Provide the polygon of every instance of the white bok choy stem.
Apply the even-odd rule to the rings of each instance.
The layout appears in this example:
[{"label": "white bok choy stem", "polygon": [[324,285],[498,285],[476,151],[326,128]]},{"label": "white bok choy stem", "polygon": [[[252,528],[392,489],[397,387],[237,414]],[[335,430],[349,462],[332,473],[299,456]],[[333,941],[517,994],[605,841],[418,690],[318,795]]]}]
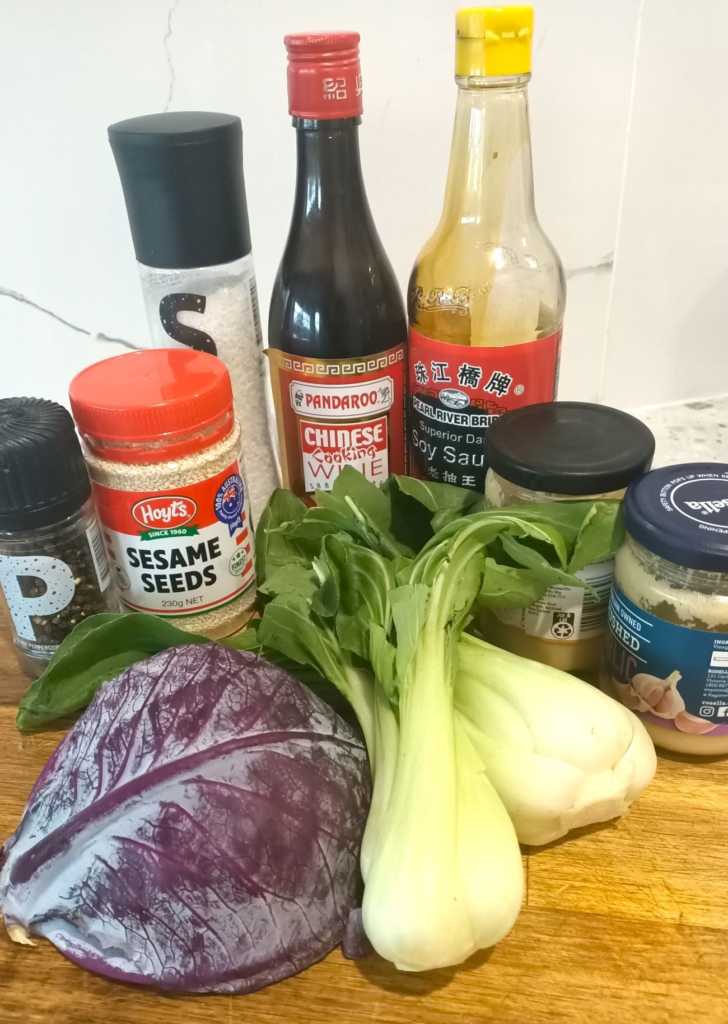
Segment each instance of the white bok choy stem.
[{"label": "white bok choy stem", "polygon": [[422,971],[460,964],[477,950],[494,944],[508,933],[519,912],[523,895],[523,874],[519,846],[513,825],[481,766],[466,732],[455,727],[453,692],[457,642],[481,583],[483,529],[463,532],[446,543],[429,545],[413,564],[407,583],[389,594],[396,633],[399,707],[399,744],[391,793],[378,834],[367,853],[367,875],[362,920],[368,937],[377,952],[403,970]]},{"label": "white bok choy stem", "polygon": [[395,711],[381,686],[376,686],[374,698],[374,725],[373,758],[370,752],[370,761],[373,778],[372,797],[361,848],[360,859],[360,867],[363,880],[367,881],[374,852],[380,840],[390,799],[397,763],[399,743],[399,727]]},{"label": "white bok choy stem", "polygon": [[623,814],[654,777],[656,766],[655,747],[641,722],[634,714],[596,688],[564,672],[501,650],[474,637],[464,635],[459,644],[455,702],[460,720],[482,760],[489,777],[508,810],[521,842],[537,846],[561,837],[574,828],[603,821]]}]

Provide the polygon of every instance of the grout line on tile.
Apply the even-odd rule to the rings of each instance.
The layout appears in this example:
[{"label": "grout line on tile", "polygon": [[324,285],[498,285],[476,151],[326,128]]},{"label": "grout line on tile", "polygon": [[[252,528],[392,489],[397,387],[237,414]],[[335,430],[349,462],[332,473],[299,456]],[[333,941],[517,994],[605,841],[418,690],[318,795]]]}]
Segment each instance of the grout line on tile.
[{"label": "grout line on tile", "polygon": [[27,296],[12,289],[0,285],[0,298],[7,298],[26,306],[55,320],[71,330],[91,338],[95,341],[117,343],[127,348],[135,350],[141,347],[128,340],[104,334],[104,333],[91,331],[72,322],[50,309],[34,301]]},{"label": "grout line on tile", "polygon": [[610,251],[594,263],[581,265],[570,268],[565,268],[565,277],[567,281],[579,276],[590,273],[611,273],[614,262],[614,252]]},{"label": "grout line on tile", "polygon": [[174,98],[174,94],[176,83],[176,70],[174,64],[170,45],[173,34],[173,20],[179,6],[180,0],[174,0],[167,12],[167,17],[166,28],[162,43],[168,70],[168,88],[166,100],[163,109],[165,113],[169,111]]},{"label": "grout line on tile", "polygon": [[609,285],[598,388],[599,401],[605,401],[606,379],[610,332],[617,275],[621,234],[630,156],[630,150],[637,85],[639,57],[643,20],[647,0],[640,0],[636,21],[630,89],[625,134],[625,142],[615,232],[613,268]]}]

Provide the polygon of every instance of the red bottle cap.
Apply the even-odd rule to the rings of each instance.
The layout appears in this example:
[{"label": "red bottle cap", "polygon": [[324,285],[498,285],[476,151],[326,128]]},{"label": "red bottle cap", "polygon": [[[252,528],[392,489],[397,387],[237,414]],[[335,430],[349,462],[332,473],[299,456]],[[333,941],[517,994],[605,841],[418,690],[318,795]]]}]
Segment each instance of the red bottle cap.
[{"label": "red bottle cap", "polygon": [[289,112],[294,116],[313,119],[331,119],[359,117],[362,113],[362,86],[359,56],[359,33],[353,32],[303,33],[284,36],[284,41],[288,54],[288,80]]},{"label": "red bottle cap", "polygon": [[234,422],[232,390],[228,371],[219,359],[209,354],[185,348],[145,350],[112,357],[89,366],[74,377],[70,386],[70,403],[78,429],[94,453],[106,459],[131,463],[149,463],[177,458],[210,446],[231,433]]}]

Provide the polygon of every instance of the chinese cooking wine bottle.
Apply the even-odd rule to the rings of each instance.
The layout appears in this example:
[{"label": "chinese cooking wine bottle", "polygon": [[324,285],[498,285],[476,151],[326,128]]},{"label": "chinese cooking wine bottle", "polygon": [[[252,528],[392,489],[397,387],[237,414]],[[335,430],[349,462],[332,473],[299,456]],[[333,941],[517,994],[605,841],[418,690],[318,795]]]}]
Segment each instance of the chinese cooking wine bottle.
[{"label": "chinese cooking wine bottle", "polygon": [[409,430],[410,473],[483,491],[487,462],[486,429],[503,412],[529,404],[554,400],[564,302],[564,278],[559,258],[537,221],[534,203],[527,97],[530,76],[533,15],[531,7],[461,9],[456,16],[456,77],[458,96],[444,209],[437,229],[418,257],[411,276],[409,292],[410,339],[409,360],[410,419]]},{"label": "chinese cooking wine bottle", "polygon": [[287,35],[289,108],[296,131],[298,162],[294,209],[288,240],[273,290],[269,320],[269,354],[284,484],[302,496],[329,489],[344,466],[353,466],[375,483],[382,483],[389,474],[405,471],[404,400],[407,325],[401,294],[370,214],[360,165],[358,129],[363,106],[357,32]]}]

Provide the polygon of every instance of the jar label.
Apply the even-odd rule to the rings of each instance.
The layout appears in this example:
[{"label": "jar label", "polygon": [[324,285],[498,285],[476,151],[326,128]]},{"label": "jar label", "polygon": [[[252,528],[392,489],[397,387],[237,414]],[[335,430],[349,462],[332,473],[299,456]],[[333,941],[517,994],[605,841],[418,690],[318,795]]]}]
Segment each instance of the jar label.
[{"label": "jar label", "polygon": [[605,665],[615,696],[647,722],[680,732],[698,735],[728,733],[728,633],[695,629],[665,621],[634,604],[618,587],[614,585],[609,606],[609,625],[605,658]]},{"label": "jar label", "polygon": [[373,483],[382,484],[391,473],[403,473],[405,469],[404,422],[405,346],[397,346],[381,353],[347,359],[304,358],[268,348],[284,484],[299,495],[330,489],[344,466],[354,467]]},{"label": "jar label", "polygon": [[120,490],[95,483],[94,490],[112,571],[123,602],[128,609],[173,617],[186,617],[206,613],[238,598],[254,581],[253,537],[250,527],[247,495],[237,459],[219,473],[204,481],[167,490],[136,492]]},{"label": "jar label", "polygon": [[501,347],[467,346],[430,339],[411,327],[409,349],[409,409],[408,436],[410,471],[415,476],[457,485],[483,492],[487,467],[486,431],[501,414],[526,405],[553,400],[555,396],[561,331],[524,344]]},{"label": "jar label", "polygon": [[613,560],[590,564],[575,574],[587,584],[589,589],[585,588],[557,585],[549,587],[542,597],[527,608],[504,609],[493,612],[497,618],[506,625],[514,626],[528,635],[560,644],[566,644],[601,636],[605,632],[610,589],[613,575]]},{"label": "jar label", "polygon": [[96,519],[88,518],[80,528],[76,526],[72,535],[46,542],[49,554],[0,554],[0,589],[4,594],[13,626],[17,647],[32,659],[49,660],[65,637],[83,618],[111,607],[103,596],[110,585],[111,579],[104,546]]},{"label": "jar label", "polygon": [[104,593],[111,581],[111,576],[102,536],[97,521],[93,520],[85,532],[89,549],[92,559],[100,592]]},{"label": "jar label", "polygon": [[58,558],[44,555],[0,555],[0,586],[3,590],[19,645],[26,653],[38,657],[50,657],[57,647],[59,642],[49,642],[47,635],[47,622],[71,604],[76,593],[76,581],[71,567],[64,561]]}]

